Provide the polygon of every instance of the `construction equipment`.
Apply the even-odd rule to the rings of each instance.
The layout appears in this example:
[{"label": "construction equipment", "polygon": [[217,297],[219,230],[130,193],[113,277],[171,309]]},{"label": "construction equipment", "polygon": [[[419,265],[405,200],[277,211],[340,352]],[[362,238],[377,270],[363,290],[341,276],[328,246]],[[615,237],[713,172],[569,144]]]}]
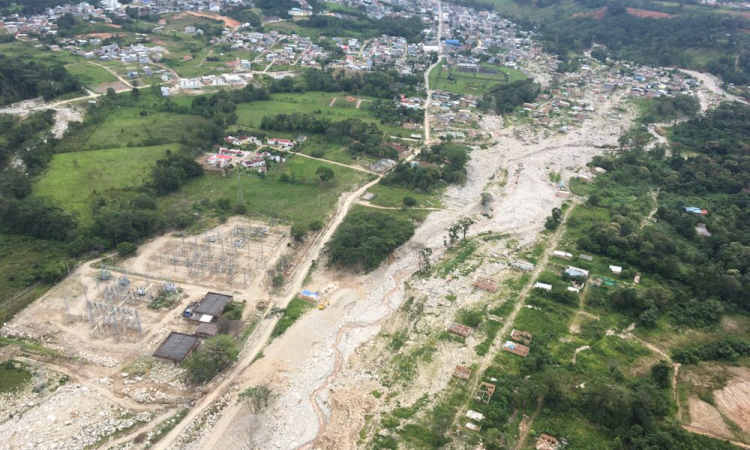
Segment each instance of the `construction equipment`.
[{"label": "construction equipment", "polygon": [[321,301],[317,306],[318,309],[321,310],[325,309],[328,306],[329,302],[328,300],[323,300],[325,301]]}]

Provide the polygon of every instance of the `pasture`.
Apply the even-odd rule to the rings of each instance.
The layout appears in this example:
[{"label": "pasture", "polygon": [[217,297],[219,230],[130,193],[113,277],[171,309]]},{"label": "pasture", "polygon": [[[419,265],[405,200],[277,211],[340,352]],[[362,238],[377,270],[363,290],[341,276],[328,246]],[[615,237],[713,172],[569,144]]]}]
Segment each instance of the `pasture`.
[{"label": "pasture", "polygon": [[168,149],[176,150],[177,146],[172,144],[147,147],[123,147],[77,152],[55,154],[45,175],[40,178],[34,189],[34,195],[48,197],[65,210],[78,213],[80,223],[87,225],[91,220],[91,199],[98,194],[108,198],[120,192],[142,185],[148,181],[153,165]]},{"label": "pasture", "polygon": [[[351,169],[301,157],[290,156],[285,163],[274,165],[264,178],[252,172],[244,172],[239,177],[246,207],[249,215],[274,218],[289,222],[306,224],[318,220],[325,221],[342,194],[371,179],[371,175]],[[179,192],[162,199],[160,208],[175,206],[186,208],[208,202],[213,203],[221,199],[229,199],[232,205],[236,204],[238,189],[238,178],[236,174],[227,177],[215,172],[208,172],[204,176],[190,180]],[[331,167],[335,175],[332,181],[323,184],[315,173],[319,166]]]},{"label": "pasture", "polygon": [[[258,128],[264,116],[280,114],[308,114],[320,117],[326,117],[333,121],[339,121],[354,118],[375,124],[388,135],[408,137],[412,132],[397,126],[380,124],[379,120],[373,117],[369,111],[369,106],[374,99],[367,97],[356,97],[362,100],[360,108],[356,109],[356,102],[347,100],[350,96],[342,93],[314,92],[298,93],[286,93],[272,94],[270,100],[241,104],[237,106],[238,126],[252,128]],[[337,100],[331,105],[334,98]]]},{"label": "pasture", "polygon": [[104,69],[88,62],[79,62],[66,65],[65,67],[70,74],[74,76],[85,86],[91,89],[93,89],[102,84],[110,83],[114,83],[118,81],[116,77],[111,74]]},{"label": "pasture", "polygon": [[87,127],[74,135],[64,139],[61,146],[60,151],[73,151],[97,149],[107,149],[128,146],[140,146],[157,145],[178,142],[183,138],[193,137],[208,120],[199,116],[162,112],[155,112],[136,107],[117,107],[109,112],[102,123]]}]

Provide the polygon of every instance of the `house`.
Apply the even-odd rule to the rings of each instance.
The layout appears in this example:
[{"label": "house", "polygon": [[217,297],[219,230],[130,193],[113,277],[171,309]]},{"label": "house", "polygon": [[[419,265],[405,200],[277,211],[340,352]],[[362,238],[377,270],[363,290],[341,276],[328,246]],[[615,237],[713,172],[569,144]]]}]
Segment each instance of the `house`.
[{"label": "house", "polygon": [[473,284],[473,286],[486,291],[494,293],[497,291],[497,281],[487,278],[479,277]]},{"label": "house", "polygon": [[565,252],[558,250],[556,250],[552,252],[552,256],[553,256],[567,260],[571,260],[573,256],[571,253]]},{"label": "house", "polygon": [[542,289],[547,291],[551,291],[552,290],[552,286],[551,285],[539,282],[537,282],[534,284],[534,288],[537,289]]},{"label": "house", "polygon": [[571,277],[578,277],[587,278],[589,274],[589,271],[579,268],[573,266],[569,266],[565,269],[564,273],[570,276]]},{"label": "house", "polygon": [[293,141],[285,139],[275,138],[269,138],[267,141],[268,145],[276,146],[283,149],[288,150],[289,150],[293,148],[295,144]]},{"label": "house", "polygon": [[510,265],[514,268],[515,268],[526,271],[530,271],[534,269],[535,265],[533,263],[523,260],[517,260]]},{"label": "house", "polygon": [[188,317],[192,320],[196,320],[202,323],[211,323],[222,314],[226,306],[232,301],[233,297],[229,295],[211,292],[208,292],[198,304],[191,308],[190,315]]},{"label": "house", "polygon": [[466,338],[472,334],[473,330],[472,328],[455,322],[450,325],[447,331],[450,333]]},{"label": "house", "polygon": [[170,92],[168,87],[161,87],[160,89],[162,97],[168,97],[170,96]]},{"label": "house", "polygon": [[223,168],[229,165],[232,161],[232,157],[228,155],[220,154],[214,154],[209,157],[208,162],[211,165],[215,167]]},{"label": "house", "polygon": [[260,158],[255,158],[242,162],[242,165],[247,168],[259,168],[264,167],[266,166],[266,162],[264,159]]},{"label": "house", "polygon": [[620,266],[610,265],[609,268],[614,274],[620,274],[622,271],[622,267]]},{"label": "house", "polygon": [[557,450],[559,447],[559,443],[557,439],[553,437],[543,433],[538,437],[536,445],[536,450]]},{"label": "house", "polygon": [[383,158],[369,166],[370,171],[378,173],[383,173],[392,168],[396,165],[396,161],[387,158]]},{"label": "house", "polygon": [[170,360],[176,362],[182,362],[192,351],[196,347],[200,341],[198,337],[181,333],[171,332],[164,342],[161,344],[153,355],[155,357]]},{"label": "house", "polygon": [[581,255],[580,253],[579,258],[586,261],[593,261],[593,257],[588,255],[582,254]]}]

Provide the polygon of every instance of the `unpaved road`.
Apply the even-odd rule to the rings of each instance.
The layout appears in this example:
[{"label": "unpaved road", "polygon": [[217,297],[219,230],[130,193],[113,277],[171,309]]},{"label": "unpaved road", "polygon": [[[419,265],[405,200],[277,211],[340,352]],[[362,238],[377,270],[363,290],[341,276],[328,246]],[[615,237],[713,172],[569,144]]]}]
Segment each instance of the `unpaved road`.
[{"label": "unpaved road", "polygon": [[[170,433],[153,447],[154,450],[164,450],[170,447],[187,427],[216,400],[225,394],[228,388],[233,384],[235,380],[252,362],[271,338],[271,333],[278,319],[276,318],[265,320],[261,319],[260,328],[254,332],[249,341],[245,345],[240,359],[226,377],[211,393],[204,397]],[[334,216],[325,230],[318,237],[310,247],[287,286],[287,296],[276,303],[278,307],[286,307],[291,300],[297,295],[314,260],[318,258],[324,246],[344,219],[350,208],[364,192],[379,181],[379,177],[372,181],[342,197]]]}]

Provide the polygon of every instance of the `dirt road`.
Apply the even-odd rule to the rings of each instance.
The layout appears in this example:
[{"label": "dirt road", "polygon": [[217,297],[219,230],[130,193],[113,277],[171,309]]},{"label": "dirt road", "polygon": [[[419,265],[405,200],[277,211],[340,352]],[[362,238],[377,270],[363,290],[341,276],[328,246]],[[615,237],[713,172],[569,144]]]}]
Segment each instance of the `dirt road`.
[{"label": "dirt road", "polygon": [[[244,347],[239,360],[219,385],[209,394],[203,398],[199,402],[188,414],[185,419],[172,430],[169,434],[153,447],[154,450],[164,450],[170,447],[187,427],[216,400],[223,396],[236,379],[252,362],[269,341],[274,327],[279,318],[265,320],[261,319],[259,327]],[[297,295],[314,260],[318,258],[324,246],[344,219],[352,205],[371,187],[378,182],[379,177],[344,196],[337,207],[335,214],[324,231],[320,234],[309,248],[301,263],[296,268],[285,288],[287,295],[276,302],[277,306],[283,308]]]},{"label": "dirt road", "polygon": [[438,12],[438,26],[437,31],[438,53],[437,61],[428,67],[428,68],[424,73],[424,83],[427,96],[423,106],[424,110],[424,122],[423,126],[425,131],[424,138],[425,147],[431,145],[430,118],[429,109],[431,104],[432,94],[432,90],[430,87],[429,78],[430,74],[434,68],[441,64],[442,60],[441,40],[443,24],[442,5],[440,1],[437,2]]}]

